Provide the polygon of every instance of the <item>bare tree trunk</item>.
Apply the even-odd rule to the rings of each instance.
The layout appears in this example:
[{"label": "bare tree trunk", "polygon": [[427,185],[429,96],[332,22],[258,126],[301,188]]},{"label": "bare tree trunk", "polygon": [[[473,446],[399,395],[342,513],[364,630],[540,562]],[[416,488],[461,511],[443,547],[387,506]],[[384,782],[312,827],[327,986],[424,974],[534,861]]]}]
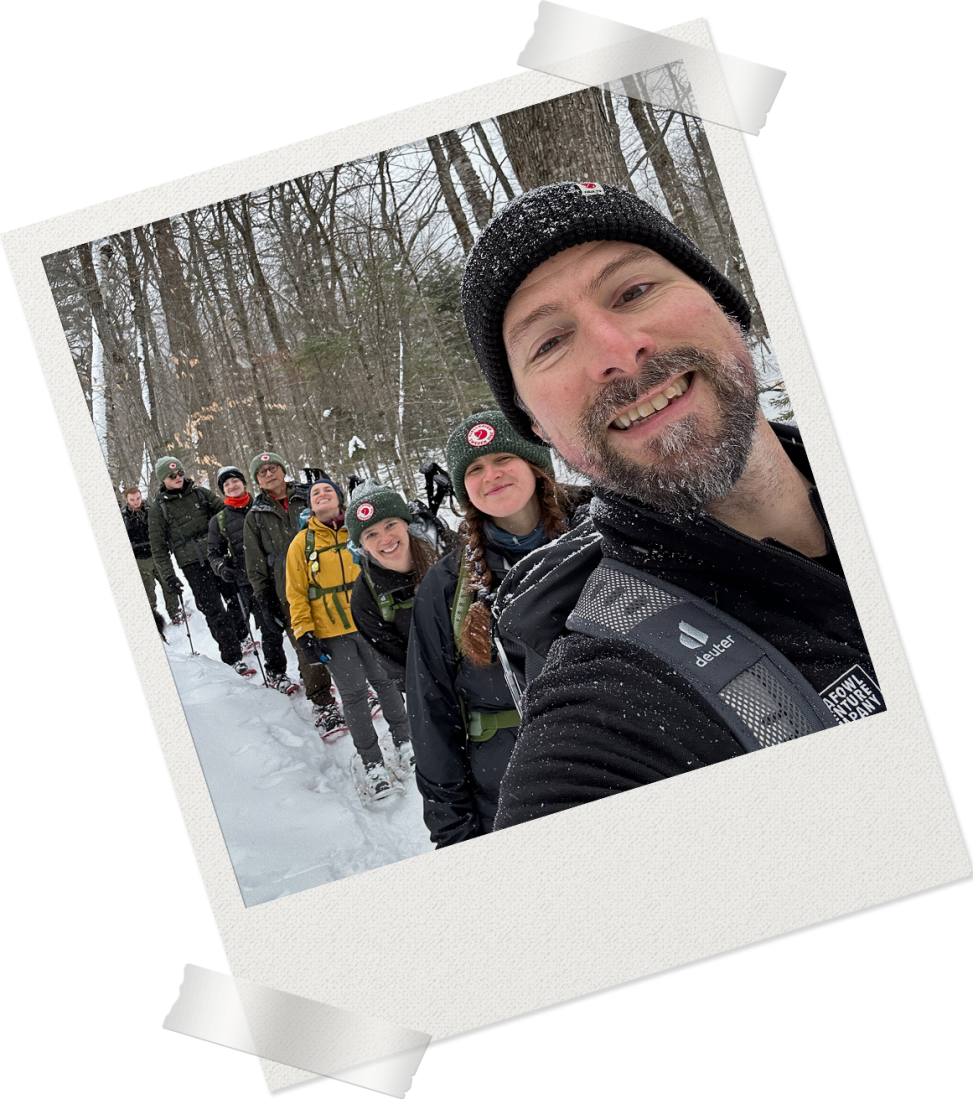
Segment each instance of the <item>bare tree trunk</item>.
[{"label": "bare tree trunk", "polygon": [[593,180],[626,188],[630,186],[627,167],[598,88],[591,88],[498,116],[496,120],[517,179],[524,190],[566,180]]},{"label": "bare tree trunk", "polygon": [[187,445],[191,445],[201,465],[206,457],[215,458],[215,452],[226,451],[226,443],[218,421],[219,410],[212,379],[206,363],[190,289],[183,267],[183,262],[176,246],[171,221],[167,217],[151,224],[156,244],[160,278],[160,291],[172,355],[177,373],[191,380],[197,399],[197,409],[190,408]]},{"label": "bare tree trunk", "polygon": [[438,137],[433,136],[426,139],[434,161],[442,192],[449,213],[452,219],[465,254],[471,251],[473,244],[473,237],[460,201],[452,182],[449,166]]},{"label": "bare tree trunk", "polygon": [[666,133],[674,117],[674,112],[670,112],[664,125],[660,126],[653,107],[636,96],[633,79],[629,76],[625,81],[626,90],[632,93],[628,101],[629,112],[638,131],[675,225],[696,243],[701,245],[701,234],[697,218],[665,140]]},{"label": "bare tree trunk", "polygon": [[494,170],[496,177],[504,192],[508,201],[513,199],[514,191],[498,159],[486,133],[481,123],[473,123],[473,130],[479,140],[481,147]]},{"label": "bare tree trunk", "polygon": [[101,287],[106,280],[106,267],[113,250],[106,239],[79,246],[76,250],[82,273],[82,287],[92,320],[92,365],[91,374],[92,418],[113,482],[119,473],[114,425],[115,378],[119,375],[123,378],[129,367],[126,355],[112,325]]},{"label": "bare tree trunk", "polygon": [[481,181],[456,131],[450,130],[439,135],[447,153],[451,165],[456,171],[473,214],[478,228],[483,230],[492,215],[490,200],[484,189]]}]

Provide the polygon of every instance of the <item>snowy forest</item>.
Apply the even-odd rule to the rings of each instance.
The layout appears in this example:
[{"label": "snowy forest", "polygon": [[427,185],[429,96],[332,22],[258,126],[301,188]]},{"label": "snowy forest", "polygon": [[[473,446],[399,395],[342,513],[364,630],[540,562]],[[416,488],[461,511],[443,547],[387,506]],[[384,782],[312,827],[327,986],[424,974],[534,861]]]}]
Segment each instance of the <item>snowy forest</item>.
[{"label": "snowy forest", "polygon": [[[771,417],[790,418],[789,404],[705,131],[696,117],[679,64],[625,79],[610,90],[591,88],[180,214],[44,257],[46,270],[79,378],[114,486],[148,485],[153,461],[165,453],[177,454],[201,483],[227,463],[243,466],[260,449],[276,450],[292,467],[324,467],[337,480],[373,475],[416,497],[416,471],[427,458],[440,460],[448,431],[461,418],[493,403],[466,339],[459,299],[464,260],[478,232],[505,203],[526,189],[564,179],[592,179],[632,189],[668,215],[746,295],[754,314],[750,342]],[[679,90],[686,113],[651,106],[657,81]]]}]

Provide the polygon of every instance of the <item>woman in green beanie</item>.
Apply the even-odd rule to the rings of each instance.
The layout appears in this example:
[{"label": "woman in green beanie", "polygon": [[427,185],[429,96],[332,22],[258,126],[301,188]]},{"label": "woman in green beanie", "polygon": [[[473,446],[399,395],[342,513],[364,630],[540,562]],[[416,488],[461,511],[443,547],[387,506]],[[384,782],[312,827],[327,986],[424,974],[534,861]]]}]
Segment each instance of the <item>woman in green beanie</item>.
[{"label": "woman in green beanie", "polygon": [[380,655],[403,690],[406,667],[406,656],[415,590],[439,556],[436,548],[412,526],[413,515],[403,497],[389,486],[370,480],[357,487],[351,498],[346,516],[346,525],[352,542],[359,548],[361,571],[351,595],[352,615],[361,635]]},{"label": "woman in green beanie", "polygon": [[416,781],[424,800],[424,819],[437,846],[446,846],[492,831],[500,783],[516,739],[519,717],[499,663],[492,657],[489,633],[490,601],[506,573],[520,558],[564,532],[572,508],[565,493],[556,485],[550,449],[528,442],[514,431],[502,413],[492,409],[467,418],[451,433],[446,450],[447,465],[457,499],[465,506],[464,547],[441,558],[416,591],[407,657],[407,705],[416,759]]}]

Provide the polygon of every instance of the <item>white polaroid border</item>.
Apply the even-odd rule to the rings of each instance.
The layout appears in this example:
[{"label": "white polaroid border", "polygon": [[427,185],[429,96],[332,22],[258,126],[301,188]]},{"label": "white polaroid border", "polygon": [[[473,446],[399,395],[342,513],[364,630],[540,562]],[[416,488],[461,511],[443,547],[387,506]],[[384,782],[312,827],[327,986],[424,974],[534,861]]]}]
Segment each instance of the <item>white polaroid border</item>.
[{"label": "white polaroid border", "polygon": [[[969,866],[769,229],[739,133],[712,127],[708,132],[799,422],[808,446],[889,709],[886,714],[509,830],[248,909],[244,908],[163,652],[144,613],[142,585],[128,564],[130,553],[39,257],[138,224],[574,90],[555,78],[527,74],[5,235],[3,240],[140,673],[234,975],[368,1016],[379,1002],[390,1021],[442,1038],[962,877]],[[275,1068],[267,1077],[275,1088],[303,1077]],[[394,982],[380,961],[391,949],[399,961]],[[702,27],[680,28],[695,44],[706,45]]]}]

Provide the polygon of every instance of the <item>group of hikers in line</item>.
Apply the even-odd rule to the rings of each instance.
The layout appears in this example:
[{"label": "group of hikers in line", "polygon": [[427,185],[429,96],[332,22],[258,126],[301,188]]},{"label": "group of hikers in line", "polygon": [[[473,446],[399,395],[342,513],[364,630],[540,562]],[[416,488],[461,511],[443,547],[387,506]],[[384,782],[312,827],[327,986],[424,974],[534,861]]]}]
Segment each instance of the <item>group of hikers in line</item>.
[{"label": "group of hikers in line", "polygon": [[[457,548],[425,535],[405,500],[390,487],[368,481],[349,495],[323,474],[304,487],[287,481],[284,460],[268,450],[251,461],[252,501],[242,471],[224,467],[216,478],[224,499],[190,482],[176,457],[158,463],[159,491],[139,529],[168,595],[181,591],[169,554],[174,554],[227,664],[239,665],[250,611],[260,625],[269,676],[287,690],[284,632],[296,649],[304,686],[326,738],[336,722],[330,679],[341,694],[369,798],[384,796],[413,765],[431,838],[444,846],[756,751],[884,710],[883,698],[801,435],[794,425],[769,422],[761,411],[756,371],[745,340],[752,313],[740,290],[658,210],[628,191],[586,180],[540,187],[515,198],[483,229],[467,259],[461,294],[471,348],[498,405],[455,426],[444,449],[455,499],[466,508]],[[367,683],[376,687],[395,747],[385,759],[368,716]],[[552,449],[594,489],[566,489],[553,479]]]},{"label": "group of hikers in line", "polygon": [[[288,676],[283,636],[290,638],[319,733],[326,742],[348,729],[357,750],[351,764],[355,785],[367,803],[392,794],[415,769],[432,841],[444,846],[491,830],[500,782],[514,744],[519,716],[500,667],[490,656],[489,599],[516,560],[565,531],[579,501],[589,498],[591,491],[555,485],[550,450],[517,436],[501,412],[488,409],[458,424],[447,442],[446,461],[455,497],[465,509],[460,535],[428,520],[430,514],[389,486],[370,480],[355,485],[346,505],[343,487],[319,471],[305,485],[288,480],[284,460],[270,449],[254,456],[248,468],[254,495],[241,468],[225,465],[216,475],[218,494],[188,478],[181,459],[169,455],[156,462],[157,494],[150,504],[143,502],[139,488],[125,488],[122,512],[160,633],[166,625],[155,606],[155,581],[160,580],[171,623],[183,621],[182,583],[172,563],[175,558],[225,662],[245,677],[255,673],[245,658],[253,652],[250,615],[259,627],[266,684],[288,694],[299,688]],[[384,753],[372,720],[379,707],[388,725],[393,746]]]}]

